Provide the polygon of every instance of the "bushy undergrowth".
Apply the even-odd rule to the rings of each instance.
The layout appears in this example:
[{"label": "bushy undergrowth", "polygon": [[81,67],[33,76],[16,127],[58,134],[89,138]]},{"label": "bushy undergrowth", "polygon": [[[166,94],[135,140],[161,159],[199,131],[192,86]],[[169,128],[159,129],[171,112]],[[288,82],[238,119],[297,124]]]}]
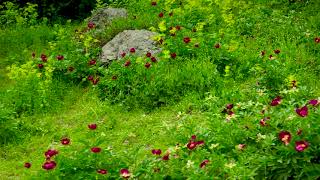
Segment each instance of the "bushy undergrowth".
[{"label": "bushy undergrowth", "polygon": [[[1,39],[1,43],[8,42],[7,46],[3,46],[0,58],[5,59],[3,65],[12,64],[7,68],[13,86],[0,91],[1,123],[6,131],[0,131],[5,138],[17,138],[17,133],[30,130],[29,134],[53,133],[45,130],[35,131],[21,120],[25,117],[31,117],[46,113],[51,114],[58,111],[65,106],[64,102],[75,102],[66,96],[72,96],[72,87],[78,86],[90,92],[83,93],[96,101],[96,106],[81,104],[81,111],[91,111],[84,117],[89,121],[83,121],[71,115],[74,124],[50,136],[52,143],[48,149],[37,150],[38,155],[47,150],[43,157],[37,157],[33,160],[39,167],[26,163],[26,177],[32,176],[45,178],[78,179],[128,178],[147,179],[209,179],[213,177],[219,179],[319,179],[319,161],[320,141],[318,120],[320,113],[319,107],[320,85],[318,81],[320,71],[319,56],[320,44],[318,3],[314,1],[221,1],[191,0],[186,1],[168,0],[138,1],[128,2],[129,18],[115,21],[102,32],[97,32],[93,23],[87,22],[80,25],[73,25],[69,22],[63,26],[58,24],[48,28],[43,24],[28,28],[24,35],[14,32]],[[101,46],[119,32],[126,29],[148,29],[159,33],[154,38],[162,48],[162,52],[156,55],[149,53],[141,57],[136,55],[134,48],[129,49],[127,54],[123,53],[122,58],[104,65],[99,61]],[[161,117],[161,112],[170,111],[174,117]],[[16,44],[11,37],[22,37]],[[134,111],[143,112],[143,116],[135,116]],[[15,26],[18,33],[25,26]],[[37,172],[28,172],[29,168],[35,168]],[[0,33],[5,34],[9,30],[3,29]],[[19,51],[16,47],[22,47],[25,51]],[[145,119],[150,115],[151,119]]]}]

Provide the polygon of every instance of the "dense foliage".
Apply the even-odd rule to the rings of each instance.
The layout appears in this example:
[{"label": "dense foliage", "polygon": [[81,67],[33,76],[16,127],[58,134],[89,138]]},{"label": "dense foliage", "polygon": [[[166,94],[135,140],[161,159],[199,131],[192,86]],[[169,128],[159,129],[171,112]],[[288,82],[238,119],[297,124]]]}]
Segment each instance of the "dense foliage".
[{"label": "dense foliage", "polygon": [[[177,0],[137,1],[125,2],[129,13],[129,18],[116,20],[102,32],[98,32],[93,22],[74,23],[70,20],[63,25],[57,24],[48,27],[46,20],[38,20],[37,5],[29,4],[20,10],[15,3],[7,3],[0,17],[1,22],[5,22],[0,32],[1,48],[0,54],[2,73],[7,65],[7,78],[1,75],[0,104],[1,135],[4,152],[2,156],[6,165],[3,177],[21,176],[21,178],[68,179],[211,179],[320,179],[320,128],[319,124],[320,110],[320,85],[318,81],[320,72],[320,21],[319,3],[315,1],[267,1],[195,0],[181,1]],[[128,49],[129,53],[123,53],[122,59],[104,65],[99,61],[101,46],[119,32],[126,29],[147,29],[159,33],[154,38],[162,48],[161,54],[147,53],[143,56],[137,56],[134,48]],[[103,7],[102,1],[96,1],[94,7]],[[18,165],[17,172],[11,172]],[[6,159],[13,156],[13,160]]]}]

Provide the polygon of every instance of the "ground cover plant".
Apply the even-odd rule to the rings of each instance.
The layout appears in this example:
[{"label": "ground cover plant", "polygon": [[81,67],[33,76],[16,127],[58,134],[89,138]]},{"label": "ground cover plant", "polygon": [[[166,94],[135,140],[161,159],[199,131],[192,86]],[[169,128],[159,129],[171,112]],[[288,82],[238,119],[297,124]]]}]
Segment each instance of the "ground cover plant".
[{"label": "ground cover plant", "polygon": [[[77,21],[60,18],[38,17],[38,4],[27,3],[25,7],[8,1],[0,6],[0,19],[2,23],[0,31],[0,85],[1,154],[0,175],[5,179],[320,179],[320,82],[320,63],[319,59],[320,45],[320,5],[316,0],[304,1],[276,1],[252,0],[235,2],[230,0],[187,0],[115,1],[111,2],[98,0],[94,8],[123,7],[128,10],[128,18],[116,19],[102,31],[98,30],[95,24],[85,19]],[[159,54],[146,53],[140,57],[133,46],[123,53],[121,59],[105,64],[100,62],[101,47],[118,33],[128,29],[146,29],[159,33],[153,37],[163,51]]]}]

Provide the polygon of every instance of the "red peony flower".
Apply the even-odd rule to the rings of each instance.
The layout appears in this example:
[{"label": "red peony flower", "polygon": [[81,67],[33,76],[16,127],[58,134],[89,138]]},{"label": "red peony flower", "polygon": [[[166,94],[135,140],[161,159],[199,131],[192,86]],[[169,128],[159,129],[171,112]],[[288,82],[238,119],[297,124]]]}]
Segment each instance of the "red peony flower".
[{"label": "red peony flower", "polygon": [[45,66],[43,64],[39,64],[37,65],[39,69],[41,69]]},{"label": "red peony flower", "polygon": [[217,43],[213,46],[217,49],[221,48],[221,47],[220,43]]},{"label": "red peony flower", "polygon": [[96,26],[94,22],[89,22],[87,26],[88,26],[89,30],[90,29],[96,28],[94,27]]},{"label": "red peony flower", "polygon": [[175,54],[177,53],[171,53],[171,58],[174,59],[175,59],[177,55]]},{"label": "red peony flower", "polygon": [[122,55],[121,56],[122,58],[126,56],[126,53],[124,52],[120,54]]},{"label": "red peony flower", "polygon": [[177,25],[176,28],[178,31],[181,30],[181,26]]},{"label": "red peony flower", "polygon": [[94,85],[95,85],[99,82],[99,78],[97,78],[93,80],[92,83]]},{"label": "red peony flower", "polygon": [[157,4],[157,2],[153,1],[151,3],[152,6],[156,6]]},{"label": "red peony flower", "polygon": [[94,130],[97,128],[97,124],[89,124],[88,127],[89,129]]},{"label": "red peony flower", "polygon": [[237,148],[240,150],[244,150],[246,146],[246,144],[239,144]]},{"label": "red peony flower", "polygon": [[197,146],[197,142],[191,141],[189,141],[188,145],[187,143],[187,148],[190,150],[192,150],[196,148]]},{"label": "red peony flower", "polygon": [[313,99],[309,101],[309,104],[313,106],[318,106],[320,104],[319,100],[315,99]]},{"label": "red peony flower", "polygon": [[91,152],[96,153],[97,153],[101,152],[101,148],[97,147],[92,147],[91,150]]},{"label": "red peony flower", "polygon": [[227,104],[226,107],[226,108],[230,110],[235,106],[232,104]]},{"label": "red peony flower", "polygon": [[291,136],[290,132],[286,131],[281,131],[278,135],[279,139],[286,145],[288,145],[289,144],[291,140]]},{"label": "red peony flower", "polygon": [[186,43],[188,43],[192,40],[188,37],[184,37],[183,41]]},{"label": "red peony flower", "polygon": [[120,174],[123,178],[127,178],[126,179],[130,177],[131,175],[128,169],[122,169],[120,170]]},{"label": "red peony flower", "polygon": [[314,39],[315,43],[320,43],[320,37],[317,37]]},{"label": "red peony flower", "polygon": [[89,65],[95,65],[96,64],[96,60],[94,59],[93,59],[89,61]]},{"label": "red peony flower", "polygon": [[166,160],[165,161],[169,160],[169,153],[168,153],[162,157],[162,160]]},{"label": "red peony flower", "polygon": [[47,62],[47,56],[45,54],[41,54],[41,59],[43,62]]},{"label": "red peony flower", "polygon": [[90,81],[92,81],[94,79],[93,76],[90,75],[86,78]]},{"label": "red peony flower", "polygon": [[117,76],[113,75],[115,76],[112,76],[112,80],[117,80]]},{"label": "red peony flower", "polygon": [[278,49],[274,50],[275,55],[276,54],[279,54],[281,51]]},{"label": "red peony flower", "polygon": [[150,68],[151,64],[148,62],[144,65],[146,68]]},{"label": "red peony flower", "polygon": [[124,66],[127,67],[131,64],[131,61],[129,60],[125,62]]},{"label": "red peony flower", "polygon": [[277,97],[273,99],[270,105],[272,106],[276,106],[280,104],[282,99],[280,96],[277,96]]},{"label": "red peony flower", "polygon": [[36,55],[34,51],[32,54],[32,58],[34,59]]},{"label": "red peony flower", "polygon": [[267,53],[266,52],[264,49],[263,51],[261,51],[260,55],[263,56]]},{"label": "red peony flower", "polygon": [[59,55],[55,58],[57,58],[57,60],[63,60],[64,58],[64,56],[63,55]]},{"label": "red peony flower", "polygon": [[157,155],[161,155],[162,152],[161,149],[153,149],[152,152],[152,154]]},{"label": "red peony flower", "polygon": [[25,169],[26,168],[30,168],[31,167],[31,163],[27,162],[24,164]]},{"label": "red peony flower", "polygon": [[50,149],[45,152],[45,156],[48,160],[49,159],[54,156],[58,154],[58,151],[54,149]]},{"label": "red peony flower", "polygon": [[56,162],[54,161],[46,161],[42,166],[43,169],[48,170],[54,169],[56,166]]},{"label": "red peony flower", "polygon": [[191,138],[193,140],[197,139],[196,138],[196,135],[192,135]]},{"label": "red peony flower", "polygon": [[155,63],[157,62],[157,59],[155,57],[151,57],[151,61]]},{"label": "red peony flower", "polygon": [[303,140],[304,141],[296,141],[295,143],[295,147],[296,151],[301,152],[305,150],[305,149],[309,147],[309,143],[308,142]]},{"label": "red peony flower", "polygon": [[97,169],[97,173],[102,174],[107,174],[108,173],[107,170],[103,169],[99,169],[98,171]]},{"label": "red peony flower", "polygon": [[69,145],[70,143],[70,139],[68,138],[65,138],[61,139],[61,144],[64,145]]},{"label": "red peony flower", "polygon": [[308,107],[306,106],[302,106],[304,107],[298,108],[297,107],[296,112],[299,116],[303,117],[306,117],[308,114]]},{"label": "red peony flower", "polygon": [[146,55],[146,57],[151,57],[153,55],[149,52],[147,52]]},{"label": "red peony flower", "polygon": [[204,168],[210,161],[206,159],[207,160],[202,161],[200,165],[200,168]]},{"label": "red peony flower", "polygon": [[269,60],[274,60],[276,58],[272,56],[274,55],[269,55]]},{"label": "red peony flower", "polygon": [[163,12],[159,13],[158,17],[159,16],[161,19],[164,15],[164,14]]},{"label": "red peony flower", "polygon": [[136,52],[135,48],[131,48],[130,51],[130,53],[135,53]]},{"label": "red peony flower", "polygon": [[267,125],[265,119],[261,119],[260,122],[259,122],[261,126],[266,126]]}]

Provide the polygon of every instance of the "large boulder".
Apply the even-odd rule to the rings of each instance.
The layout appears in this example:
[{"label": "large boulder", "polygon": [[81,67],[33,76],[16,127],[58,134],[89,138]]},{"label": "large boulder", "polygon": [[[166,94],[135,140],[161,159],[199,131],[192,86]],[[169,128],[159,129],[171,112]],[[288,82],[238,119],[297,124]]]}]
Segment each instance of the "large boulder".
[{"label": "large boulder", "polygon": [[110,61],[119,59],[121,58],[121,54],[125,52],[127,54],[128,54],[131,48],[135,48],[136,52],[134,53],[139,56],[144,55],[148,52],[151,52],[152,54],[156,54],[162,51],[161,50],[157,45],[157,42],[152,39],[157,33],[146,30],[125,30],[117,35],[109,42],[102,48],[102,54],[101,61],[105,63],[109,63]]},{"label": "large boulder", "polygon": [[88,21],[91,22],[95,23],[97,28],[99,29],[103,29],[106,25],[110,24],[112,21],[113,20],[117,18],[125,18],[128,16],[127,11],[126,9],[122,8],[103,8],[95,11],[89,19],[88,17]]}]

